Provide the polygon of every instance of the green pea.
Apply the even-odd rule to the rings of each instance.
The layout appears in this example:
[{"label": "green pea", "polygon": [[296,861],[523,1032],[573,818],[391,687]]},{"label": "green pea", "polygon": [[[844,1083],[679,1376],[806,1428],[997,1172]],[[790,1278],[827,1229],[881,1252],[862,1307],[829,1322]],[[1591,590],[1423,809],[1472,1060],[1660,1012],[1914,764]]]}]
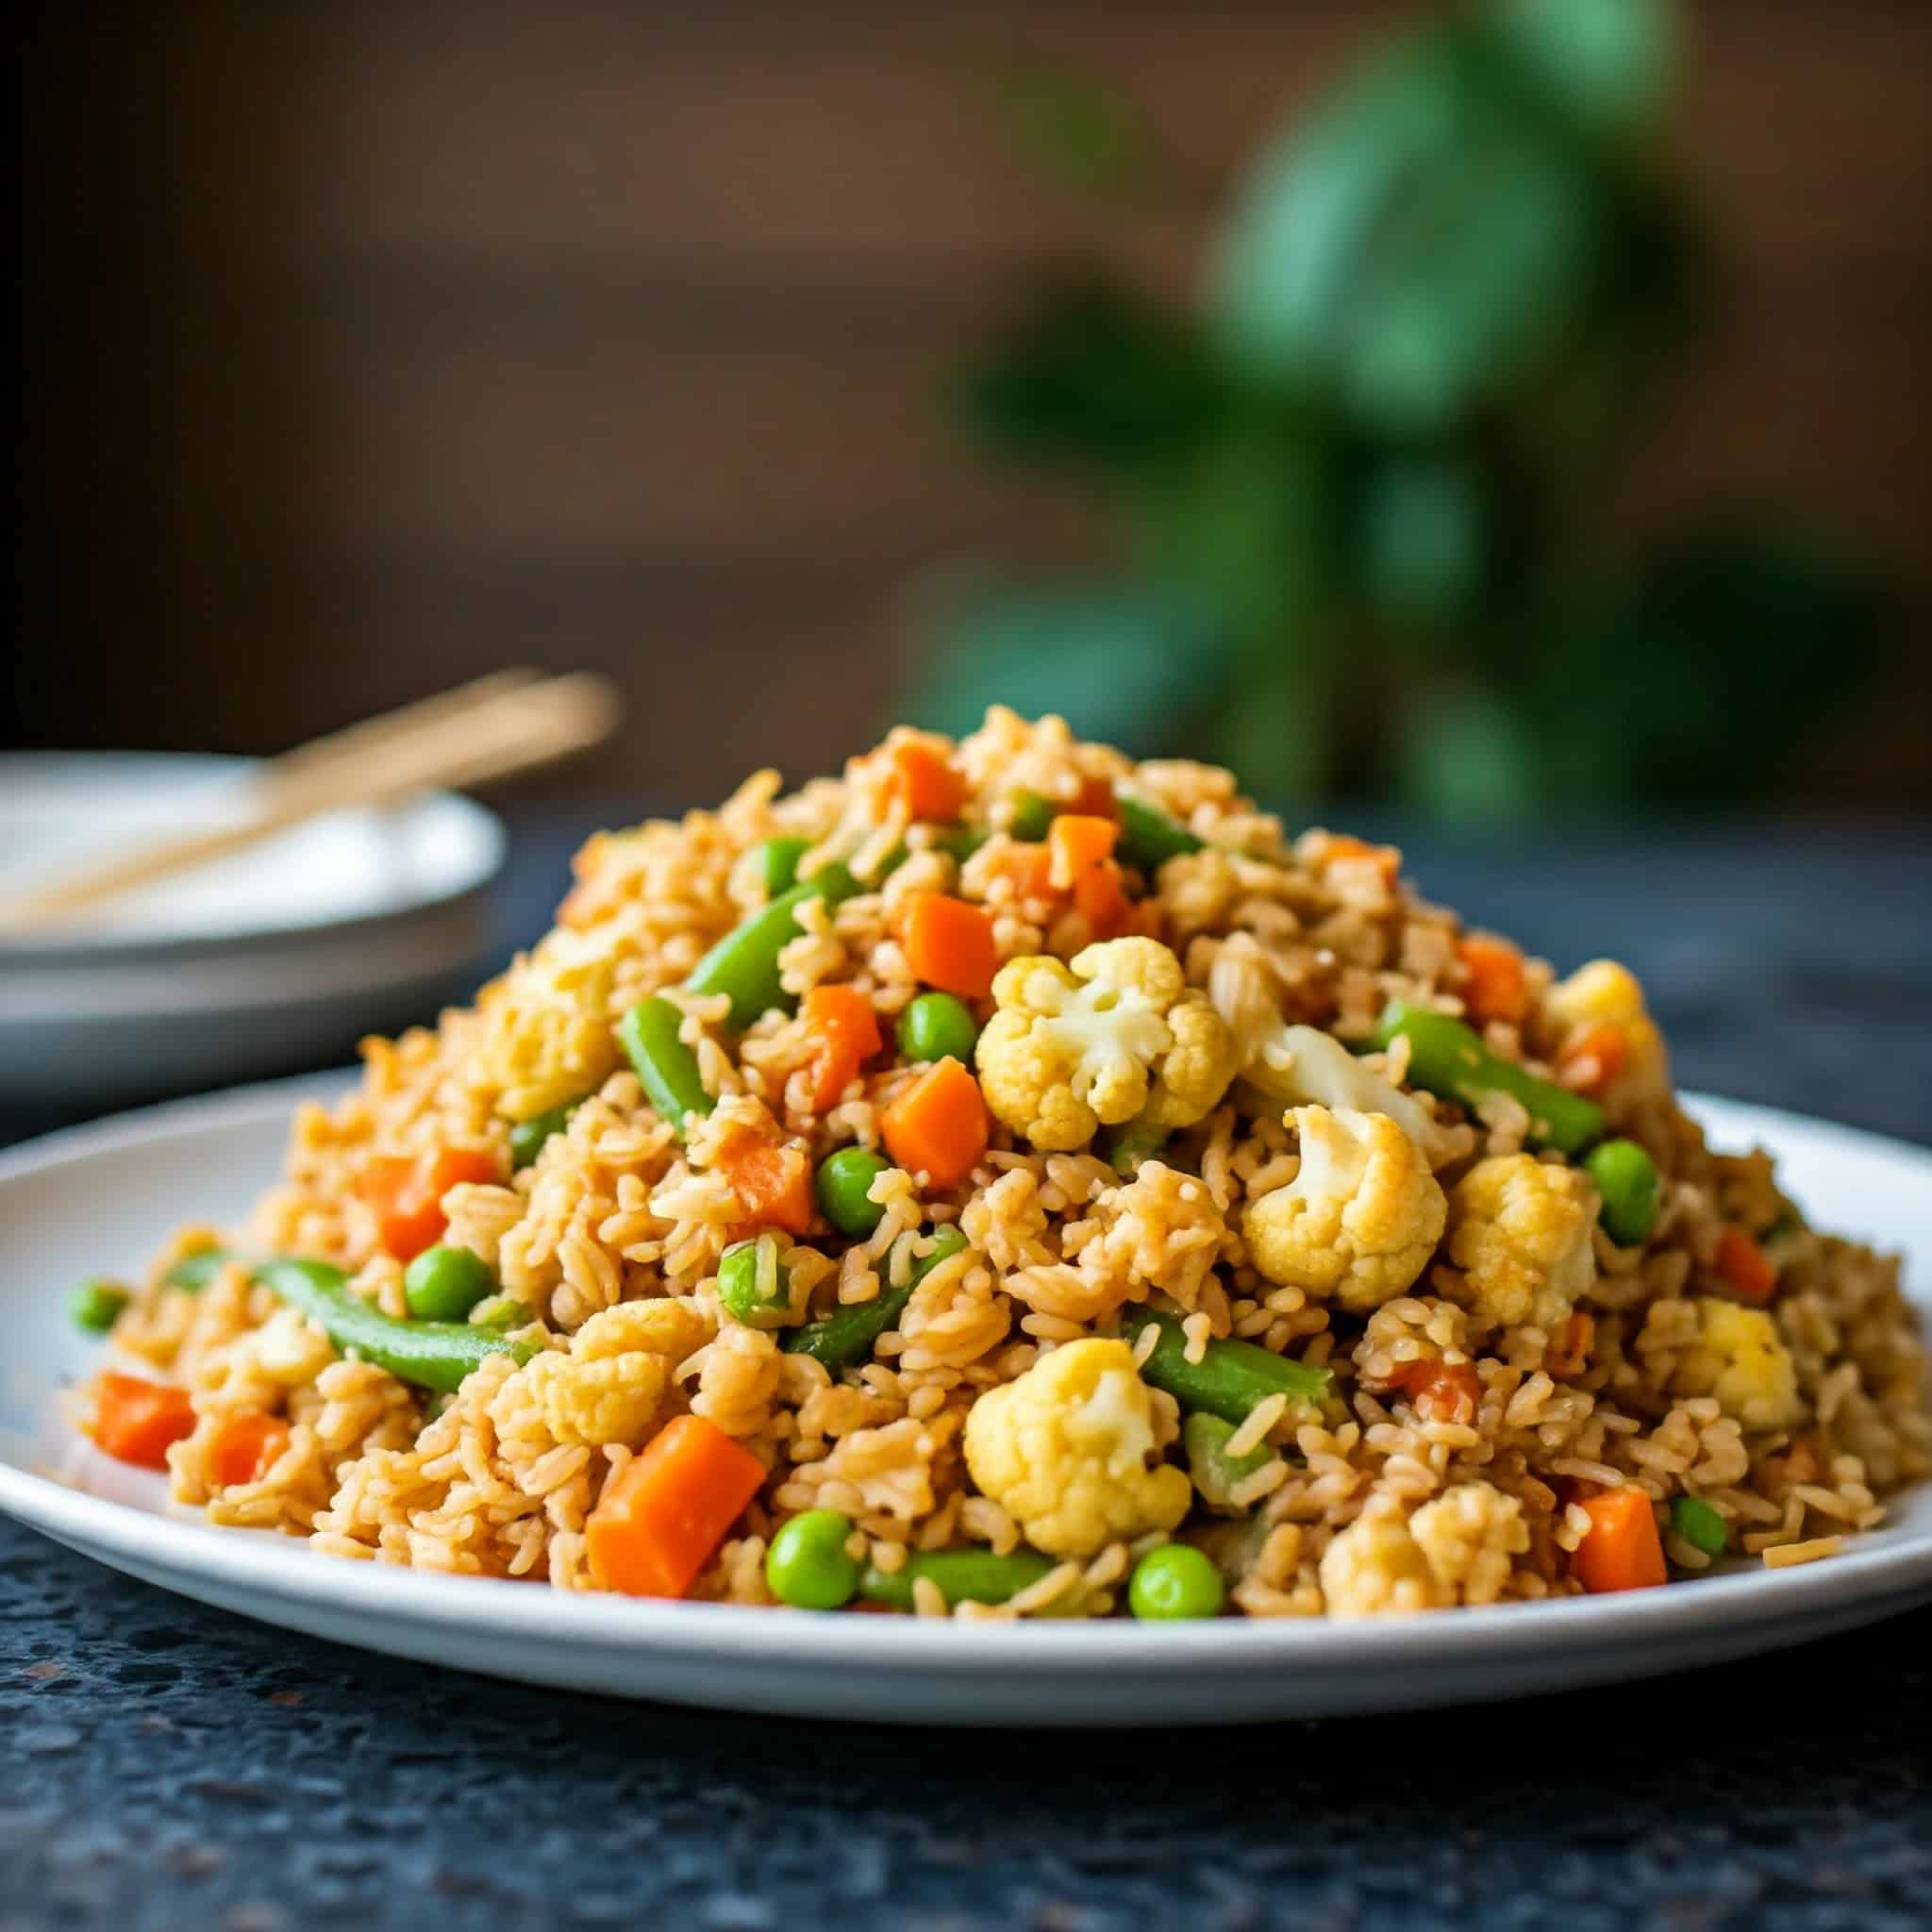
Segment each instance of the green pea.
[{"label": "green pea", "polygon": [[1631,1246],[1646,1240],[1656,1225],[1661,1204],[1662,1184],[1654,1161],[1641,1146],[1628,1139],[1612,1139],[1600,1143],[1585,1158],[1584,1170],[1601,1195],[1600,1220],[1606,1231],[1619,1246]]},{"label": "green pea", "polygon": [[475,1252],[457,1245],[438,1244],[420,1253],[409,1262],[404,1275],[405,1301],[411,1314],[420,1319],[442,1322],[464,1322],[478,1303],[497,1291],[498,1286],[488,1265]]},{"label": "green pea", "polygon": [[895,1034],[901,1054],[908,1061],[935,1063],[948,1056],[969,1066],[978,1031],[970,1008],[954,994],[930,991],[917,996],[901,1011]]},{"label": "green pea", "polygon": [[1723,1556],[1727,1544],[1727,1525],[1723,1516],[1713,1506],[1698,1497],[1686,1495],[1676,1498],[1671,1506],[1670,1518],[1672,1530],[1686,1543],[1713,1558]]},{"label": "green pea", "polygon": [[810,848],[811,841],[794,836],[778,836],[766,840],[755,848],[757,870],[768,900],[778,897],[794,884],[799,864]]},{"label": "green pea", "polygon": [[1010,831],[1014,839],[1029,842],[1038,842],[1046,840],[1055,811],[1054,803],[1037,791],[1022,789],[1013,794]]},{"label": "green pea", "polygon": [[857,1238],[871,1234],[884,1218],[884,1207],[869,1198],[871,1188],[879,1175],[889,1171],[891,1163],[868,1148],[853,1145],[835,1151],[819,1165],[815,1179],[816,1197],[825,1216],[839,1231]]},{"label": "green pea", "polygon": [[770,1328],[785,1325],[791,1318],[791,1291],[789,1272],[776,1236],[768,1231],[727,1247],[721,1257],[718,1272],[719,1303],[732,1318],[750,1327]]},{"label": "green pea", "polygon": [[103,1277],[91,1277],[78,1284],[72,1292],[69,1305],[71,1317],[78,1327],[88,1333],[107,1334],[131,1299],[128,1290]]},{"label": "green pea", "polygon": [[513,1124],[509,1130],[508,1141],[513,1170],[520,1171],[534,1162],[549,1139],[565,1128],[580,1101],[572,1101]]},{"label": "green pea", "polygon": [[800,1608],[828,1610],[844,1607],[858,1591],[862,1565],[845,1547],[854,1528],[848,1517],[828,1508],[817,1508],[791,1517],[774,1534],[765,1560],[766,1582],[780,1602]]},{"label": "green pea", "polygon": [[933,837],[932,848],[946,854],[962,865],[986,842],[988,835],[977,828],[960,824],[939,828]]},{"label": "green pea", "polygon": [[1226,1594],[1220,1573],[1207,1555],[1188,1544],[1170,1543],[1146,1553],[1136,1566],[1129,1582],[1128,1600],[1133,1616],[1145,1622],[1206,1619],[1219,1615]]}]

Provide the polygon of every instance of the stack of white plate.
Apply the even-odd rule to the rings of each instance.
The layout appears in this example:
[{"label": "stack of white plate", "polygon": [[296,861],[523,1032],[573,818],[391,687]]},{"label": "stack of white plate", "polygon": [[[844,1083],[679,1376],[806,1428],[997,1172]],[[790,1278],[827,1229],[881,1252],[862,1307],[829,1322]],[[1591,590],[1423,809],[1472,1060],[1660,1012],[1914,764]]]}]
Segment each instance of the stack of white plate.
[{"label": "stack of white plate", "polygon": [[[485,889],[503,860],[504,832],[494,815],[466,798],[440,792],[389,810],[348,810],[317,818],[216,862],[113,900],[68,924],[28,936],[0,935],[0,1101],[8,1112],[93,1106],[217,1086],[252,1074],[341,1058],[360,1032],[427,1019],[477,965],[490,944]],[[154,840],[229,824],[244,810],[255,760],[192,756],[97,754],[0,755],[0,894]]]}]

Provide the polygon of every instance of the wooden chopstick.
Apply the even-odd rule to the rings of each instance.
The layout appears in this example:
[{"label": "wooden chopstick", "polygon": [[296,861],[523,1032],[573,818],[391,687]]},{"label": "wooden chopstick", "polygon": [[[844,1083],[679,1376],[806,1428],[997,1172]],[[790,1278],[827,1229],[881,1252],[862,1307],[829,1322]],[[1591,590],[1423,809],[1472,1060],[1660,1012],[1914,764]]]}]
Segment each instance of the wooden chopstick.
[{"label": "wooden chopstick", "polygon": [[101,901],[245,848],[323,811],[386,805],[435,787],[475,785],[539,767],[600,742],[615,727],[622,704],[610,681],[586,673],[541,680],[526,673],[501,674],[325,737],[271,762],[264,772],[255,808],[235,825],[164,840],[0,901],[0,928],[20,933],[54,923]]}]

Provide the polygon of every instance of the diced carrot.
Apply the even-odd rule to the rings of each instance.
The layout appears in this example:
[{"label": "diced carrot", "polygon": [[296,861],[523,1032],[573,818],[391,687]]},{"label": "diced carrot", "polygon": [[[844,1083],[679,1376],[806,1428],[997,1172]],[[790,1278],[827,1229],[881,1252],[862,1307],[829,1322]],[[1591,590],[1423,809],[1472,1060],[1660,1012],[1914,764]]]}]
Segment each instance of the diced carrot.
[{"label": "diced carrot", "polygon": [[990,1128],[986,1105],[975,1078],[955,1058],[942,1058],[905,1090],[879,1115],[882,1139],[896,1164],[913,1174],[924,1171],[934,1188],[948,1189],[964,1180],[987,1150]]},{"label": "diced carrot", "polygon": [[1521,952],[1507,941],[1483,933],[1465,934],[1457,948],[1465,974],[1461,993],[1468,1014],[1480,1024],[1493,1022],[1517,1023],[1523,1018],[1526,1006],[1524,964]]},{"label": "diced carrot", "polygon": [[158,1470],[166,1468],[166,1449],[193,1431],[194,1419],[189,1391],[118,1373],[104,1372],[92,1383],[92,1414],[87,1430],[104,1453],[137,1466]]},{"label": "diced carrot", "polygon": [[368,1162],[356,1184],[356,1191],[375,1217],[378,1242],[393,1257],[407,1262],[440,1241],[448,1224],[441,1206],[442,1196],[460,1182],[484,1183],[501,1178],[497,1161],[488,1151],[476,1148],[443,1146],[425,1158],[378,1157]]},{"label": "diced carrot", "polygon": [[1761,1247],[1744,1229],[1727,1225],[1719,1236],[1713,1264],[1734,1293],[1745,1301],[1760,1304],[1770,1299],[1777,1284],[1777,1269]]},{"label": "diced carrot", "polygon": [[905,740],[893,747],[891,757],[892,771],[890,790],[905,804],[913,820],[947,822],[957,819],[969,792],[966,780],[952,768],[941,752],[922,740]]},{"label": "diced carrot", "polygon": [[724,1135],[716,1157],[718,1168],[728,1176],[750,1225],[776,1227],[798,1236],[806,1233],[814,1211],[810,1159],[802,1148],[777,1144],[747,1127]]},{"label": "diced carrot", "polygon": [[258,1410],[244,1410],[228,1417],[216,1431],[208,1451],[209,1466],[218,1483],[225,1488],[243,1486],[258,1480],[282,1454],[290,1441],[290,1426],[285,1421]]},{"label": "diced carrot", "polygon": [[880,1050],[883,1042],[875,1012],[867,994],[849,985],[830,984],[813,988],[806,996],[803,1011],[807,1026],[814,1041],[813,1108],[822,1112],[835,1104],[847,1086],[856,1078],[864,1060]]},{"label": "diced carrot", "polygon": [[1119,808],[1110,780],[1098,776],[1088,776],[1083,779],[1072,809],[1076,814],[1118,821]]},{"label": "diced carrot", "polygon": [[1573,1573],[1591,1593],[1606,1593],[1661,1585],[1667,1580],[1664,1556],[1651,1499],[1641,1488],[1628,1486],[1603,1491],[1581,1502],[1591,1524],[1571,1559]]},{"label": "diced carrot", "polygon": [[1557,1059],[1557,1074],[1562,1085],[1589,1095],[1601,1096],[1613,1085],[1628,1060],[1629,1041],[1623,1029],[1608,1022],[1591,1025],[1564,1046]]},{"label": "diced carrot", "polygon": [[1387,845],[1374,845],[1352,834],[1336,834],[1329,837],[1324,849],[1324,864],[1339,859],[1351,860],[1372,859],[1386,883],[1392,884],[1400,870],[1401,855],[1397,848]]},{"label": "diced carrot", "polygon": [[928,891],[912,894],[904,912],[902,938],[908,960],[914,976],[925,984],[968,999],[983,998],[989,993],[999,962],[992,921],[984,908],[945,894]]},{"label": "diced carrot", "polygon": [[1391,1378],[1393,1385],[1410,1395],[1418,1412],[1426,1421],[1441,1423],[1466,1421],[1474,1417],[1481,1400],[1481,1382],[1473,1363],[1451,1363],[1436,1358],[1402,1363]]},{"label": "diced carrot", "polygon": [[611,1589],[632,1595],[681,1599],[765,1479],[765,1469],[756,1457],[709,1421],[689,1413],[671,1422],[609,1481],[587,1523],[587,1541],[593,1568]]},{"label": "diced carrot", "polygon": [[1574,1311],[1568,1318],[1561,1335],[1546,1351],[1543,1365],[1546,1373],[1558,1380],[1582,1373],[1594,1340],[1595,1326],[1593,1317],[1582,1311]]},{"label": "diced carrot", "polygon": [[1112,857],[1120,827],[1109,818],[1070,813],[1056,818],[1049,828],[1050,881],[1055,888],[1070,892],[1075,908],[1084,916],[1097,939],[1119,937],[1132,926],[1136,910],[1124,891],[1122,869]]},{"label": "diced carrot", "polygon": [[1054,896],[1051,850],[1044,842],[1017,841],[1008,844],[987,861],[991,874],[1007,882],[1016,896],[1024,899],[1042,899]]}]

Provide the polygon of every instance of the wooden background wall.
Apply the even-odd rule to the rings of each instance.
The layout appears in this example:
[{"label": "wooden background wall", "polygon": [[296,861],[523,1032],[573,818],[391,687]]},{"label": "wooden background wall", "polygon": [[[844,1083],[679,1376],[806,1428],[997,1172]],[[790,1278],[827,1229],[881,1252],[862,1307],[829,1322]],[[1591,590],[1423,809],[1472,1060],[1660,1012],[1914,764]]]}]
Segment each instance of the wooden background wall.
[{"label": "wooden background wall", "polygon": [[[1131,249],[1170,286],[1188,284],[1213,200],[1261,132],[1396,9],[1343,0],[1074,0],[1049,6],[770,0],[770,4],[236,4],[122,7],[50,0],[15,10],[10,33],[24,150],[17,555],[21,619],[7,690],[13,741],[267,748],[505,660],[607,667],[625,680],[635,707],[621,751],[577,782],[704,794],[767,758],[801,772],[833,763],[887,708],[901,657],[896,594],[921,566],[960,554],[1068,553],[1083,534],[1058,496],[978,466],[951,445],[931,404],[938,374],[1027,262],[1108,236],[1022,174],[961,72],[971,50],[1014,33],[1075,55],[1135,91],[1204,182],[1203,205],[1137,231]],[[1926,452],[1932,422],[1932,7],[1924,0],[1710,0],[1700,9],[1682,143],[1716,211],[1734,266],[1727,329],[1620,513],[1633,524],[1720,491],[1809,508],[1862,533],[1915,588],[1920,654],[1874,710],[1873,734],[1817,781],[1868,798],[1927,797]]]}]

